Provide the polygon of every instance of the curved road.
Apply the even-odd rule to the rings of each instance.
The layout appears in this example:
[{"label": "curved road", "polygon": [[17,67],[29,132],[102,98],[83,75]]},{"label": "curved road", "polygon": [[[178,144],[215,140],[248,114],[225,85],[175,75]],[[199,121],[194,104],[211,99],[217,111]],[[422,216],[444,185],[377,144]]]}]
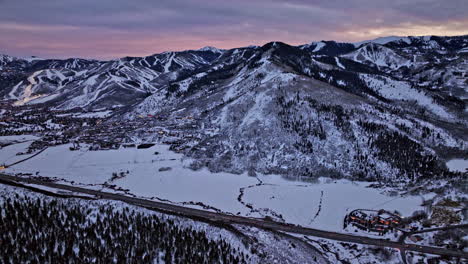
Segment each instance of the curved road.
[{"label": "curved road", "polygon": [[279,231],[323,238],[338,241],[370,245],[381,247],[389,247],[399,249],[405,251],[412,251],[430,254],[468,259],[468,253],[449,249],[418,245],[373,238],[348,234],[327,231],[288,224],[265,220],[266,219],[244,217],[230,214],[213,212],[170,204],[130,197],[123,195],[105,192],[67,185],[50,182],[32,178],[24,178],[0,173],[0,183],[9,184],[22,183],[33,184],[85,194],[97,196],[102,199],[115,200],[172,214],[205,219],[226,224],[238,224]]}]

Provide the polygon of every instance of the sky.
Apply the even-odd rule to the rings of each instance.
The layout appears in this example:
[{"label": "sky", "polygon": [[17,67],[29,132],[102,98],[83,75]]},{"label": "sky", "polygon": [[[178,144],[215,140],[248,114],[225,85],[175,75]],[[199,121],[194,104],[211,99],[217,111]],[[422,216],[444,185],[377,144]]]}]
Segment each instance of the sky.
[{"label": "sky", "polygon": [[166,51],[196,49],[206,46],[212,46],[225,49],[252,45],[262,45],[271,41],[280,41],[295,45],[324,40],[351,42],[392,35],[399,36],[441,35],[446,36],[468,34],[468,5],[465,0],[238,0],[234,1],[224,0],[0,0],[0,54],[24,57],[35,56],[46,58],[66,58],[73,57],[107,59],[129,56],[143,56]]}]

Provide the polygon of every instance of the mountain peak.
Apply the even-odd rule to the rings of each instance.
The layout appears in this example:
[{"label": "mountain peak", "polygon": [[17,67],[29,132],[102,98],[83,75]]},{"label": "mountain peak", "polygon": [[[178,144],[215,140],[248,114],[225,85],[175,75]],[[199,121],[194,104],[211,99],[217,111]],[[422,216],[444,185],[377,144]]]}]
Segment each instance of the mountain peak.
[{"label": "mountain peak", "polygon": [[222,53],[222,50],[215,47],[210,46],[206,46],[197,50],[200,51],[209,51],[215,53]]},{"label": "mountain peak", "polygon": [[352,43],[357,47],[358,47],[364,44],[373,43],[384,45],[390,42],[399,41],[403,41],[409,44],[411,44],[411,41],[409,37],[399,36],[389,36],[385,37],[380,37],[372,40],[368,40]]},{"label": "mountain peak", "polygon": [[4,65],[17,59],[18,58],[13,57],[8,55],[0,54],[0,66]]},{"label": "mountain peak", "polygon": [[262,49],[266,50],[273,49],[271,48],[275,49],[287,47],[291,47],[291,46],[283,42],[275,41],[267,43],[261,47],[263,48]]}]

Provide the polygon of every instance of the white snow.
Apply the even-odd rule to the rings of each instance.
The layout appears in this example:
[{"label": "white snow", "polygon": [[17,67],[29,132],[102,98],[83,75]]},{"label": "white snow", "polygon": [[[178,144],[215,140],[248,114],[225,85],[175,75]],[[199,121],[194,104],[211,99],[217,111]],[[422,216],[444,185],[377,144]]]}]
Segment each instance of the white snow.
[{"label": "white snow", "polygon": [[21,160],[26,158],[34,154],[18,155],[15,154],[19,153],[25,153],[30,145],[34,140],[38,139],[38,137],[30,135],[20,135],[16,136],[0,136],[0,145],[8,145],[4,147],[0,147],[0,165],[8,165],[20,160]]},{"label": "white snow", "polygon": [[18,84],[13,87],[9,94],[9,98],[12,99],[18,99],[18,98],[15,94],[19,87],[22,85],[23,81],[20,81]]},{"label": "white snow", "polygon": [[201,48],[197,51],[210,51],[214,53],[219,53],[223,52],[219,49],[215,47],[210,46],[206,46],[206,47]]},{"label": "white snow", "polygon": [[[420,197],[397,197],[393,198],[385,196],[375,189],[366,187],[370,183],[358,182],[352,182],[345,180],[327,182],[327,179],[320,179],[320,183],[314,184],[306,184],[299,182],[291,182],[284,179],[279,176],[265,176],[261,178],[266,185],[248,189],[245,194],[245,200],[253,204],[255,208],[268,208],[283,216],[286,222],[295,223],[300,225],[329,230],[341,230],[343,226],[343,219],[346,213],[356,208],[377,209],[398,210],[404,215],[410,215],[414,210],[418,209],[422,201]],[[320,200],[323,201],[320,208]]]},{"label": "white snow", "polygon": [[451,159],[453,160],[449,160],[446,164],[449,169],[449,170],[453,171],[464,172],[468,172],[468,159]]},{"label": "white snow", "polygon": [[97,78],[101,75],[96,74],[94,75],[93,75],[86,79],[86,82],[85,80],[84,85],[90,86],[94,85],[97,81]]},{"label": "white snow", "polygon": [[306,49],[310,48],[310,47],[315,45],[314,50],[313,48],[312,52],[318,52],[320,50],[326,45],[325,42],[321,41],[317,42],[313,42],[300,46],[301,49]]},{"label": "white snow", "polygon": [[21,142],[23,143],[19,143],[6,146],[7,147],[0,148],[0,165],[8,165],[31,156],[33,154],[21,155],[15,155],[18,153],[25,153],[31,143],[32,142]]},{"label": "white snow", "polygon": [[39,138],[39,137],[31,135],[14,135],[10,136],[0,136],[0,144],[4,144],[17,143],[22,142],[35,140]]},{"label": "white snow", "polygon": [[315,44],[317,44],[313,51],[311,52],[316,52],[322,49],[325,45],[325,43],[323,42],[318,42]]},{"label": "white snow", "polygon": [[183,80],[179,82],[178,81],[179,87],[179,91],[184,91],[184,92],[188,90],[189,86],[195,81],[207,75],[207,73],[206,72],[202,72]]},{"label": "white snow", "polygon": [[[182,155],[169,151],[167,145],[156,145],[148,149],[124,148],[118,150],[98,151],[88,151],[84,149],[77,151],[68,151],[69,144],[50,148],[34,158],[7,169],[9,173],[27,172],[32,173],[39,171],[39,175],[54,177],[85,184],[99,185],[110,180],[113,172],[130,172],[125,177],[111,182],[138,196],[153,199],[160,199],[188,206],[197,206],[192,203],[200,202],[207,206],[235,214],[256,217],[279,214],[288,222],[313,227],[339,231],[342,230],[342,220],[347,211],[358,208],[367,208],[397,210],[406,215],[420,209],[421,197],[388,197],[376,189],[366,187],[369,183],[355,183],[344,180],[333,182],[323,179],[317,184],[288,181],[277,175],[259,175],[258,178],[250,177],[245,174],[239,175],[224,173],[211,173],[206,170],[193,171],[184,167],[190,161],[182,159]],[[251,203],[256,212],[252,211],[237,200],[241,189],[244,188],[243,203]],[[158,171],[163,167],[171,167],[169,171]],[[153,155],[156,150],[160,155]]]},{"label": "white snow", "polygon": [[341,56],[361,63],[367,64],[371,63],[379,67],[387,67],[393,69],[397,69],[404,66],[412,66],[412,61],[397,54],[391,49],[381,45],[373,43],[369,43],[365,45],[354,51],[347,54]]},{"label": "white snow", "polygon": [[168,59],[168,60],[164,66],[164,73],[170,72],[169,71],[169,69],[171,65],[174,58],[175,54],[174,52],[171,52],[171,54],[169,58]]},{"label": "white snow", "polygon": [[27,79],[30,84],[26,87],[23,93],[22,98],[22,99],[15,102],[14,105],[23,105],[30,101],[39,97],[41,97],[39,95],[33,96],[32,95],[32,90],[33,86],[37,84],[36,80],[35,79],[38,75],[42,73],[42,70],[34,72],[31,76],[30,75]]},{"label": "white snow", "polygon": [[38,104],[47,102],[54,99],[60,95],[61,94],[52,94],[50,95],[38,96],[37,98],[33,99],[28,103],[32,104]]},{"label": "white snow", "polygon": [[342,62],[340,62],[338,57],[335,57],[335,59],[337,66],[343,69],[345,69],[345,67],[340,63]]},{"label": "white snow", "polygon": [[337,80],[337,84],[341,86],[346,86],[346,82],[345,82],[342,80]]},{"label": "white snow", "polygon": [[263,84],[271,80],[275,80],[276,82],[283,83],[287,83],[291,81],[298,76],[292,73],[280,73],[275,75],[275,74],[268,75],[260,82]]},{"label": "white snow", "polygon": [[113,112],[110,110],[105,110],[107,111],[102,111],[92,112],[77,114],[73,115],[73,117],[78,118],[102,118],[107,117]]},{"label": "white snow", "polygon": [[416,89],[412,87],[410,83],[402,81],[398,81],[387,77],[379,76],[378,77],[367,74],[361,74],[360,77],[371,88],[382,96],[388,99],[395,100],[412,100],[416,101],[419,105],[426,108],[435,114],[441,117],[448,119],[452,118],[452,115],[446,111],[443,107],[437,104],[431,97],[427,95],[422,91]]},{"label": "white snow", "polygon": [[411,44],[411,40],[407,37],[395,36],[389,36],[387,37],[382,37],[371,40],[367,40],[354,43],[353,43],[355,47],[358,47],[362,45],[362,44],[371,43],[375,43],[383,45],[388,43],[390,42],[399,41],[403,41],[407,43],[407,44]]},{"label": "white snow", "polygon": [[466,47],[461,49],[457,52],[460,53],[468,53],[468,47]]}]

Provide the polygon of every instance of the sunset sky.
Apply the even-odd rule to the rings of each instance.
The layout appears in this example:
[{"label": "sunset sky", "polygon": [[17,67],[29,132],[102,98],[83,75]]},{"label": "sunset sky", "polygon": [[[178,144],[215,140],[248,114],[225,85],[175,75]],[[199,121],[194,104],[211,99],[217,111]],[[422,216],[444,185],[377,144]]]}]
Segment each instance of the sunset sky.
[{"label": "sunset sky", "polygon": [[356,41],[391,35],[405,36],[410,35],[468,35],[468,5],[466,0],[287,0],[239,0],[235,1],[197,0],[0,0],[0,53],[16,56],[37,56],[47,58],[79,57],[105,59],[127,56],[143,56],[170,50],[196,49],[205,46],[214,46],[220,48],[229,48],[252,45],[261,45],[271,41],[281,41],[291,44],[302,44],[319,40]]}]

